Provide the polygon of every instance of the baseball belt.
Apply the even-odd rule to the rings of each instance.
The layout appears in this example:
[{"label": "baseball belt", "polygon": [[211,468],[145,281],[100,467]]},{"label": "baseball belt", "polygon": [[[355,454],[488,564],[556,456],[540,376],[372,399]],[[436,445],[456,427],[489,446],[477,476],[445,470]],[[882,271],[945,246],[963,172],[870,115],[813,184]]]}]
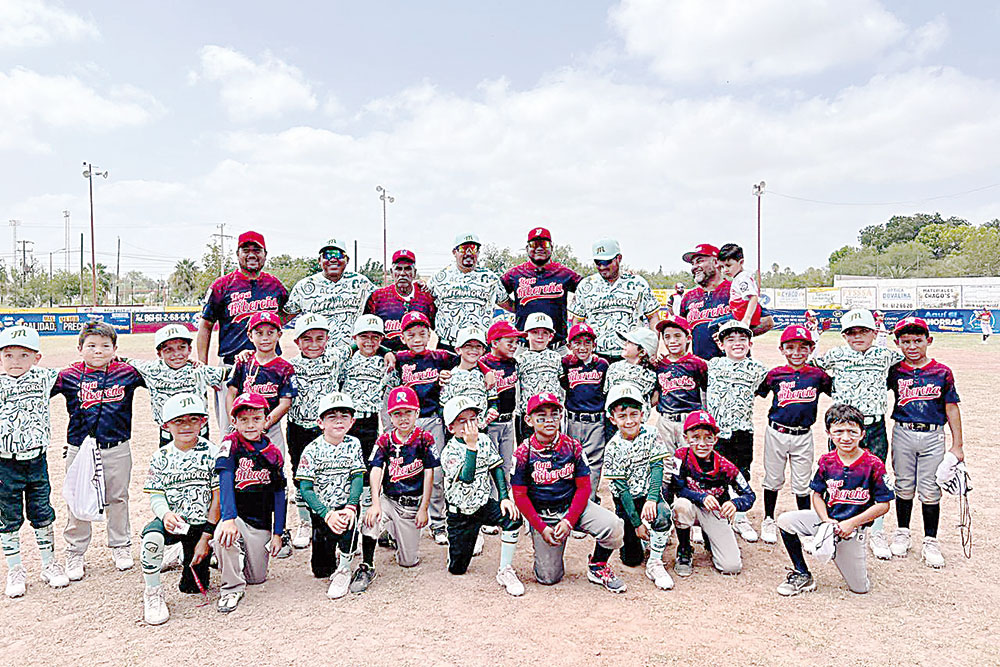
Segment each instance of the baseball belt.
[{"label": "baseball belt", "polygon": [[918,432],[934,432],[942,429],[943,425],[922,423],[900,422],[896,422],[897,425],[907,430]]},{"label": "baseball belt", "polygon": [[28,450],[17,452],[0,452],[0,459],[8,460],[23,461],[31,460],[43,454],[44,452],[43,448],[39,447]]},{"label": "baseball belt", "polygon": [[681,422],[685,419],[686,415],[685,413],[675,413],[659,412],[660,416],[665,419],[669,421],[676,422]]},{"label": "baseball belt", "polygon": [[399,495],[400,496],[389,495],[387,496],[402,507],[419,507],[421,499],[421,496]]},{"label": "baseball belt", "polygon": [[512,421],[514,414],[512,413],[506,413],[500,414],[492,421],[498,423],[503,423]]},{"label": "baseball belt", "polygon": [[874,424],[883,419],[883,415],[879,415],[877,416],[864,416],[864,424],[866,427]]},{"label": "baseball belt", "polygon": [[98,443],[96,448],[103,450],[110,449],[126,443],[129,441],[127,440],[122,441],[103,443]]},{"label": "baseball belt", "polygon": [[603,420],[603,412],[581,412],[567,411],[567,416],[569,420],[585,423],[601,423]]},{"label": "baseball belt", "polygon": [[777,432],[790,435],[803,435],[808,433],[811,431],[811,427],[795,427],[783,425],[773,421],[769,420],[769,426]]}]

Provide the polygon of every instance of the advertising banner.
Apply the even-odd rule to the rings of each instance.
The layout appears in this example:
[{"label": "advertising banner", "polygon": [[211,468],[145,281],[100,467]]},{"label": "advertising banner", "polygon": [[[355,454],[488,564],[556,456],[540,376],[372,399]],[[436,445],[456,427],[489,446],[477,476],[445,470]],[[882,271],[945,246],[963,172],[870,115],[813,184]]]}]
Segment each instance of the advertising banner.
[{"label": "advertising banner", "polygon": [[917,286],[917,308],[924,308],[937,309],[946,308],[958,308],[961,302],[962,288],[959,286]]},{"label": "advertising banner", "polygon": [[888,309],[903,310],[907,310],[916,308],[916,287],[890,286],[890,287],[879,287],[877,308],[884,310]]},{"label": "advertising banner", "polygon": [[841,287],[841,304],[844,309],[851,309],[855,308],[872,309],[876,308],[876,287]]}]

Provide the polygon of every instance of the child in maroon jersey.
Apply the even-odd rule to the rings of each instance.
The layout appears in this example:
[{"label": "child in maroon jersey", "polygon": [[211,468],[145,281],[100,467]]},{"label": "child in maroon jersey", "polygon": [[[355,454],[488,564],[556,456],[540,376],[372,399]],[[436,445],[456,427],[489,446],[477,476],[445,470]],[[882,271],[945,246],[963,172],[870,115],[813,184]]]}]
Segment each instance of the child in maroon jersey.
[{"label": "child in maroon jersey", "polygon": [[562,381],[566,396],[566,435],[580,442],[589,464],[593,501],[597,500],[596,494],[600,481],[605,443],[605,413],[604,408],[606,397],[604,385],[610,362],[595,353],[596,333],[587,323],[578,323],[570,329],[568,339],[570,353],[562,359],[563,374]]},{"label": "child in maroon jersey", "polygon": [[659,397],[655,405],[658,413],[657,430],[671,454],[683,443],[682,423],[688,414],[703,407],[702,394],[707,388],[707,363],[689,352],[691,337],[690,325],[685,318],[672,314],[667,314],[656,324],[667,353],[653,366]]},{"label": "child in maroon jersey", "polygon": [[516,443],[514,420],[514,414],[516,407],[516,390],[518,382],[517,362],[514,357],[517,349],[518,339],[526,336],[505,320],[499,320],[491,325],[487,331],[487,340],[492,350],[479,360],[479,368],[484,374],[492,372],[495,383],[494,388],[497,398],[496,405],[497,415],[488,426],[487,433],[497,446],[504,463],[505,473],[509,475],[512,468],[513,453]]}]

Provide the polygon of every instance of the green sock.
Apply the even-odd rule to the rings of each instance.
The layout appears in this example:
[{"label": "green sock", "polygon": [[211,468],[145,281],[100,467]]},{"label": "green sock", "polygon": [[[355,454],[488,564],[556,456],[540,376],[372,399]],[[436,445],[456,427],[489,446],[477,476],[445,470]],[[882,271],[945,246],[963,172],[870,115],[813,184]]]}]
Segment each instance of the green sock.
[{"label": "green sock", "polygon": [[40,552],[42,564],[43,567],[47,566],[54,556],[54,528],[53,523],[43,527],[34,529],[35,539]]},{"label": "green sock", "polygon": [[519,536],[519,529],[515,529],[510,531],[504,530],[501,535],[501,547],[499,567],[501,569],[512,565],[513,560],[516,549]]},{"label": "green sock", "polygon": [[341,552],[339,558],[338,570],[342,570],[350,572],[351,568],[351,564],[353,559],[353,555]]},{"label": "green sock", "polygon": [[21,564],[19,532],[15,531],[14,532],[0,533],[0,542],[8,569]]},{"label": "green sock", "polygon": [[143,577],[147,587],[156,587],[160,585],[160,571],[162,566],[165,544],[164,534],[157,532],[150,532],[142,537],[140,560],[143,572]]},{"label": "green sock", "polygon": [[650,531],[650,551],[649,562],[653,562],[662,560],[662,555],[668,541],[669,531]]}]

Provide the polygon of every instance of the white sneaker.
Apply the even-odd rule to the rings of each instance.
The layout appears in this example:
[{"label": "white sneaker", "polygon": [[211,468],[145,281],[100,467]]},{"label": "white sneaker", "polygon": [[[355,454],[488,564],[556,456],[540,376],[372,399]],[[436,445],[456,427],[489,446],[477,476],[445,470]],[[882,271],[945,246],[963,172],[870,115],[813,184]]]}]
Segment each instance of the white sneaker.
[{"label": "white sneaker", "polygon": [[646,566],[646,577],[651,580],[658,589],[665,590],[671,590],[674,586],[674,582],[666,570],[662,561],[658,560],[650,560]]},{"label": "white sneaker", "polygon": [[327,593],[328,598],[333,599],[338,599],[346,596],[349,591],[351,573],[349,569],[339,569],[330,577],[330,584]]},{"label": "white sneaker", "polygon": [[910,528],[897,528],[892,541],[889,547],[893,556],[901,558],[905,558],[911,546]]},{"label": "white sneaker", "polygon": [[64,569],[60,563],[53,558],[41,571],[41,577],[43,581],[53,588],[60,588],[68,586],[70,581]]},{"label": "white sneaker", "polygon": [[481,533],[488,535],[496,535],[500,533],[500,528],[496,526],[487,526],[485,525],[481,527]]},{"label": "white sneaker", "polygon": [[5,593],[10,598],[22,597],[26,591],[26,584],[27,574],[23,564],[18,564],[8,569]]},{"label": "white sneaker", "polygon": [[66,561],[66,573],[70,581],[79,581],[85,576],[85,559],[83,554],[77,554],[67,554]]},{"label": "white sneaker", "polygon": [[690,540],[692,544],[703,544],[704,540],[703,533],[701,527],[696,525],[691,527]]},{"label": "white sneaker", "polygon": [[945,563],[943,556],[941,552],[937,538],[928,537],[924,536],[921,557],[927,565],[932,568],[937,569],[944,567]]},{"label": "white sneaker", "polygon": [[472,555],[475,557],[481,555],[484,548],[485,540],[483,534],[480,532],[477,536]]},{"label": "white sneaker", "polygon": [[165,623],[169,618],[169,612],[164,597],[162,586],[151,587],[147,586],[144,591],[143,599],[144,603],[144,619],[147,624],[152,625],[159,625]]},{"label": "white sneaker", "polygon": [[524,594],[525,590],[523,585],[518,578],[515,572],[511,566],[507,566],[497,571],[496,580],[498,584],[504,587],[507,593],[513,596],[520,596]]},{"label": "white sneaker", "polygon": [[241,590],[227,593],[222,593],[218,602],[217,609],[220,613],[230,613],[236,609],[244,596],[245,592]]},{"label": "white sneaker", "polygon": [[134,566],[134,560],[132,556],[130,547],[112,547],[112,557],[116,568],[120,571],[124,571],[130,569]]},{"label": "white sneaker", "polygon": [[296,529],[291,541],[292,548],[300,549],[304,549],[308,547],[311,541],[312,531],[312,527],[310,524],[300,523]]},{"label": "white sneaker", "polygon": [[760,539],[765,543],[770,544],[776,544],[778,540],[778,531],[776,521],[772,518],[765,518],[762,523]]},{"label": "white sneaker", "polygon": [[748,543],[755,543],[759,538],[758,534],[745,516],[739,518],[734,522],[733,527],[734,531]]},{"label": "white sneaker", "polygon": [[446,530],[444,528],[432,531],[434,540],[436,544],[443,546],[448,544],[448,539]]},{"label": "white sneaker", "polygon": [[872,553],[877,558],[884,560],[888,560],[892,558],[892,553],[888,546],[888,543],[884,531],[873,531],[869,537],[869,542]]},{"label": "white sneaker", "polygon": [[179,542],[165,547],[163,561],[161,567],[161,572],[181,568],[183,564],[183,544]]}]

